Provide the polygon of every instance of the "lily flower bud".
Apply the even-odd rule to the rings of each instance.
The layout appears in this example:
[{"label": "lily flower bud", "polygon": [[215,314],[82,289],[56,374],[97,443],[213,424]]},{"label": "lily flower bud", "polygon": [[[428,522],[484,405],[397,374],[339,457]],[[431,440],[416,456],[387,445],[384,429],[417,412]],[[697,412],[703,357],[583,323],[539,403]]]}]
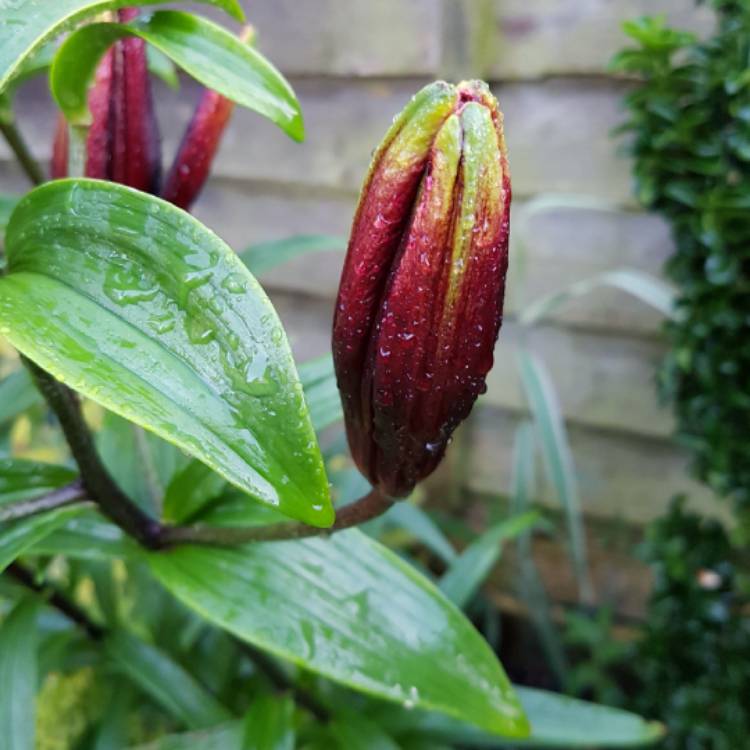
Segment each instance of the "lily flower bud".
[{"label": "lily flower bud", "polygon": [[[150,80],[147,66],[145,42],[138,38],[126,38],[118,41],[108,50],[97,67],[94,83],[89,94],[89,107],[92,117],[92,123],[88,131],[85,176],[93,178],[111,180],[151,193],[158,193],[161,173],[160,139],[154,111]],[[51,168],[52,178],[67,176],[68,136],[65,121],[61,116],[56,133]],[[131,20],[138,12],[132,9],[119,11],[119,19],[124,22]]]},{"label": "lily flower bud", "polygon": [[483,392],[501,322],[507,263],[511,190],[501,111],[485,83],[465,82],[456,87],[440,81],[420,91],[396,119],[373,157],[356,212],[339,290],[333,328],[333,350],[337,379],[343,402],[349,442],[355,462],[372,484],[391,497],[405,496],[439,465],[454,429],[467,417],[478,395]]}]

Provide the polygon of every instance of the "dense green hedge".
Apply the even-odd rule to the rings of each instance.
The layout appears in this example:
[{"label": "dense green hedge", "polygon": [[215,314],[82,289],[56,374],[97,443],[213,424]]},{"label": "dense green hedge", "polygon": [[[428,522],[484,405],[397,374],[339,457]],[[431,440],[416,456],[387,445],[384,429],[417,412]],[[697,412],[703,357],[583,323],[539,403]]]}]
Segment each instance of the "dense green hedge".
[{"label": "dense green hedge", "polygon": [[734,499],[736,508],[750,520],[750,3],[743,0],[713,0],[718,22],[711,37],[699,42],[690,34],[666,28],[663,19],[643,18],[624,26],[638,46],[622,51],[613,62],[616,69],[638,76],[640,82],[625,98],[630,118],[622,128],[633,136],[630,142],[638,198],[643,204],[665,216],[672,225],[677,250],[665,269],[679,289],[679,319],[667,326],[672,348],[660,376],[663,394],[675,403],[680,438],[693,451],[696,473],[720,494]]}]

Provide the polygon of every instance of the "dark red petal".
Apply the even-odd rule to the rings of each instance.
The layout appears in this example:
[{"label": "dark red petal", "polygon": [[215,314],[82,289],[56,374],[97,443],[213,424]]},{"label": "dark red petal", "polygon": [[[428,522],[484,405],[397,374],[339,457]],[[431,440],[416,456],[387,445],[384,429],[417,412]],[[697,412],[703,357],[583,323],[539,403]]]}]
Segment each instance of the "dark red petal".
[{"label": "dark red petal", "polygon": [[233,102],[212,90],[206,90],[202,96],[184,136],[166,180],[162,193],[163,198],[184,209],[189,209],[199,195],[208,177],[211,165],[234,107]]},{"label": "dark red petal", "polygon": [[89,129],[87,140],[87,158],[85,172],[86,176],[99,179],[111,179],[112,119],[111,104],[113,69],[114,54],[111,48],[104,56],[97,69],[94,84],[89,94],[88,102],[92,117],[92,123]]},{"label": "dark red petal", "polygon": [[68,126],[65,117],[60,113],[58,116],[53,144],[52,155],[50,166],[50,174],[52,179],[60,179],[66,177],[68,172]]}]

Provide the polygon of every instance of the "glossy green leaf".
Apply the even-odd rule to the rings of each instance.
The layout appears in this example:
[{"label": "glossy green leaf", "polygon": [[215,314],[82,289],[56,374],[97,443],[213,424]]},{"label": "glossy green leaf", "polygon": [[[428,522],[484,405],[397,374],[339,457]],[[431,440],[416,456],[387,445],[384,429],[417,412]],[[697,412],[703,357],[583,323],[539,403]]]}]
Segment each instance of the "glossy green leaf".
[{"label": "glossy green leaf", "polygon": [[230,720],[231,714],[215,697],[199,684],[186,670],[163,651],[123,631],[119,631],[107,639],[105,647],[107,655],[117,669],[158,703],[179,722],[192,729],[206,728]]},{"label": "glossy green leaf", "polygon": [[254,699],[245,721],[242,750],[294,750],[295,744],[294,715],[295,704],[291,696],[278,696],[271,694],[261,694]]},{"label": "glossy green leaf", "polygon": [[43,400],[25,368],[21,368],[9,375],[0,382],[0,424],[7,422]]},{"label": "glossy green leaf", "polygon": [[640,747],[654,744],[664,733],[663,727],[656,722],[649,722],[630,712],[590,703],[549,692],[530,688],[515,687],[532,727],[531,735],[527,739],[504,741],[444,716],[430,714],[401,717],[405,729],[410,728],[440,741],[465,747],[488,748],[508,747],[519,748],[557,748],[564,750]]},{"label": "glossy green leaf", "polygon": [[558,498],[566,516],[574,566],[582,599],[590,602],[593,596],[588,566],[585,534],[583,524],[580,495],[567,433],[554,387],[541,361],[525,349],[519,355],[520,376],[525,395],[533,416],[535,428],[550,483]]},{"label": "glossy green leaf", "polygon": [[230,722],[208,730],[169,735],[147,744],[132,748],[129,750],[242,750],[243,730],[243,723],[238,722]]},{"label": "glossy green leaf", "polygon": [[332,251],[345,251],[347,246],[347,238],[331,235],[297,235],[279,240],[269,241],[251,246],[238,255],[254,275],[259,276],[265,272],[301,256],[313,253]]},{"label": "glossy green leaf", "polygon": [[317,526],[328,526],[334,519],[325,472],[285,333],[266,295],[229,247],[196,220],[166,202],[116,184],[89,180],[62,180],[39,187],[22,199],[11,220],[6,238],[10,273],[0,279],[0,331],[22,352],[64,382],[114,412],[142,426],[198,458],[248,494],[290,516]]},{"label": "glossy green leaf", "polygon": [[535,324],[561,306],[573,299],[584,296],[602,286],[617,288],[630,294],[668,317],[675,317],[675,288],[650,274],[630,269],[619,269],[606,272],[578,282],[563,290],[543,297],[527,307],[519,313],[519,321],[527,325]]},{"label": "glossy green leaf", "polygon": [[37,634],[35,624],[39,604],[32,599],[21,600],[0,625],[0,683],[4,686],[0,703],[0,734],[3,750],[34,750],[35,720],[35,699],[37,687]]},{"label": "glossy green leaf", "polygon": [[428,581],[391,552],[356,529],[329,538],[247,545],[230,549],[180,548],[148,555],[154,575],[183,602],[204,617],[250,643],[353,688],[412,707],[431,708],[468,720],[493,732],[509,736],[524,736],[526,723],[496,656],[466,618]]},{"label": "glossy green leaf", "polygon": [[326,355],[300,365],[299,374],[304,389],[306,401],[314,428],[319,432],[344,418],[340,395],[336,382],[331,355]]},{"label": "glossy green leaf", "polygon": [[50,88],[55,99],[68,120],[76,126],[90,123],[87,92],[100,59],[115,40],[128,36],[138,36],[163,53],[181,68],[205,86],[246,107],[267,117],[294,139],[300,141],[304,139],[304,127],[299,103],[289,84],[270,62],[253,47],[242,41],[225,29],[203,18],[179,11],[159,11],[126,24],[100,23],[87,25],[72,33],[59,49],[50,73]]},{"label": "glossy green leaf", "polygon": [[201,462],[191,461],[179,472],[175,475],[167,488],[164,499],[163,516],[165,520],[174,523],[184,523],[209,502],[219,496],[226,487],[226,480]]},{"label": "glossy green leaf", "polygon": [[[56,0],[52,2],[36,0],[15,0],[4,4],[0,17],[0,91],[4,90],[7,84],[23,64],[49,40],[83,20],[108,10],[125,7],[154,5],[161,0]],[[221,8],[238,20],[244,20],[244,15],[238,0],[197,0],[206,4]]]},{"label": "glossy green leaf", "polygon": [[342,715],[337,715],[331,723],[330,731],[337,743],[337,750],[399,750],[399,746],[395,742],[379,725],[363,715],[351,712],[347,712]]},{"label": "glossy green leaf", "polygon": [[12,212],[20,199],[18,196],[8,195],[2,194],[4,195],[0,195],[0,231],[4,231],[6,227]]},{"label": "glossy green leaf", "polygon": [[531,528],[541,518],[537,512],[529,511],[505,520],[493,526],[484,532],[473,542],[452,562],[439,582],[440,590],[457,606],[463,608],[474,596],[483,582],[499,559],[503,542],[514,538]]}]

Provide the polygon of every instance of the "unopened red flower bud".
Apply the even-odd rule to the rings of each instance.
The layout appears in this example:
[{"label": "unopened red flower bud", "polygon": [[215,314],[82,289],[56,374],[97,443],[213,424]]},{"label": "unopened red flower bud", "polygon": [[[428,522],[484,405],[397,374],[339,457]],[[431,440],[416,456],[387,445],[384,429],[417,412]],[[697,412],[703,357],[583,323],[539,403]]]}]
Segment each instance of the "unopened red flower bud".
[{"label": "unopened red flower bud", "polygon": [[501,113],[486,84],[470,81],[455,86],[438,81],[419,92],[394,122],[374,155],[355,215],[336,306],[333,335],[333,354],[352,454],[360,470],[384,493],[393,497],[406,496],[416,484],[436,468],[457,425],[465,419],[485,385],[501,323],[507,261],[511,191]]},{"label": "unopened red flower bud", "polygon": [[[158,193],[161,174],[160,141],[153,103],[144,41],[138,38],[126,38],[116,42],[104,56],[98,66],[88,101],[92,119],[87,138],[87,155],[84,176],[115,181],[147,192]],[[68,138],[65,122],[61,117],[56,133],[51,168],[52,178],[67,176]],[[132,9],[119,10],[119,21],[128,22],[138,13]]]}]

